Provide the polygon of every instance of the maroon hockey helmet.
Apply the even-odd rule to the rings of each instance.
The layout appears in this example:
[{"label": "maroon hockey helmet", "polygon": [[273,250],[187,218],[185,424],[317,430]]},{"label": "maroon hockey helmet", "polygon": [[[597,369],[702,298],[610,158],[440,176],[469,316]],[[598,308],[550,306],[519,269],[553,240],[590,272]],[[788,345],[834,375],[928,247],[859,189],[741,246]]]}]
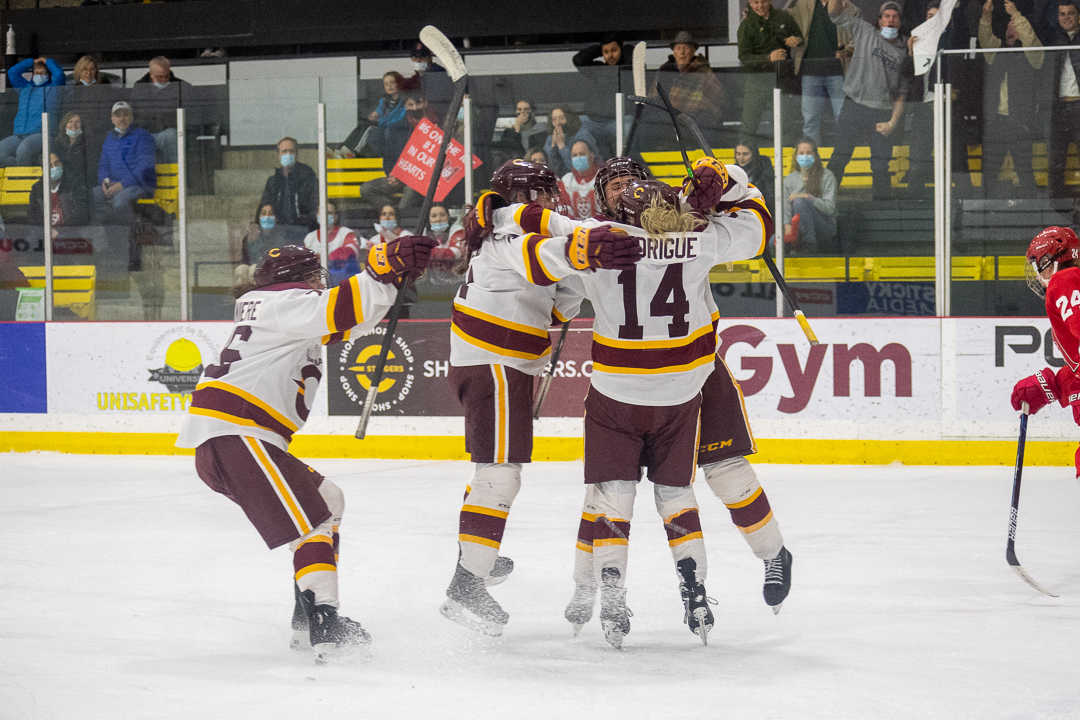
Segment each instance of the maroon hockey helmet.
[{"label": "maroon hockey helmet", "polygon": [[[620,178],[643,180],[649,179],[649,174],[646,169],[630,157],[618,156],[609,159],[602,164],[595,176],[594,189],[596,200],[596,206],[608,217],[615,220],[619,219],[620,207],[610,207],[607,201],[607,194],[609,183]],[[623,187],[615,188],[620,192],[626,186],[620,183]]]},{"label": "maroon hockey helmet", "polygon": [[[508,202],[532,202],[545,195],[554,198],[559,198],[559,178],[545,165],[518,159],[508,161],[495,171],[491,180],[491,188]],[[526,196],[522,199],[517,196],[519,192],[524,192]]]},{"label": "maroon hockey helmet", "polygon": [[1029,286],[1040,296],[1044,296],[1048,280],[1043,277],[1043,273],[1048,269],[1053,267],[1055,271],[1058,264],[1068,261],[1080,260],[1080,239],[1072,229],[1054,226],[1045,229],[1033,238],[1026,252],[1028,263],[1025,268],[1025,276]]},{"label": "maroon hockey helmet", "polygon": [[321,276],[325,285],[326,277],[319,254],[308,248],[295,245],[286,245],[268,250],[260,260],[254,272],[254,279],[257,288],[283,283],[300,282],[308,282],[312,276]]},{"label": "maroon hockey helmet", "polygon": [[620,198],[621,210],[621,222],[641,228],[641,215],[650,205],[655,198],[675,208],[681,208],[681,202],[678,190],[664,182],[653,180],[635,180],[624,189]]}]

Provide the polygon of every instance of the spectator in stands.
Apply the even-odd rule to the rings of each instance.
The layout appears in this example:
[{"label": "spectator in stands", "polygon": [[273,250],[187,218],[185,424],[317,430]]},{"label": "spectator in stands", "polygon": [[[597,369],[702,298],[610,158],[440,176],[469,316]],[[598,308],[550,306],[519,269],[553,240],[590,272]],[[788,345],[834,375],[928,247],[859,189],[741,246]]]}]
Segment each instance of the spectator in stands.
[{"label": "spectator in stands", "polygon": [[273,206],[268,203],[262,205],[247,233],[242,240],[240,262],[234,270],[233,277],[234,296],[238,297],[255,287],[253,275],[255,268],[266,252],[274,248],[291,244],[278,224]]},{"label": "spectator in stands", "polygon": [[414,74],[408,78],[399,80],[400,89],[408,91],[417,91],[421,89],[422,79],[425,74],[431,72],[440,72],[445,73],[445,69],[434,62],[432,52],[422,43],[417,41],[413,46],[410,52],[410,59]]},{"label": "spectator in stands", "polygon": [[319,199],[318,177],[313,169],[307,165],[297,162],[298,142],[292,137],[283,137],[277,145],[280,165],[272,176],[267,179],[260,202],[260,207],[268,205],[273,207],[277,225],[293,244],[300,244],[305,235],[318,226],[317,216]]},{"label": "spectator in stands", "polygon": [[853,38],[854,53],[845,80],[845,100],[838,123],[837,140],[829,165],[839,182],[857,145],[870,144],[874,198],[887,198],[892,196],[889,162],[892,156],[892,135],[904,111],[904,98],[910,82],[911,68],[904,40],[899,36],[900,6],[893,0],[888,0],[881,5],[877,23],[873,25],[859,18],[857,8],[846,0],[829,0],[829,15],[837,27],[850,33]]},{"label": "spectator in stands", "polygon": [[[987,64],[984,88],[982,179],[984,188],[996,197],[1010,197],[1017,193],[1010,178],[1003,184],[997,179],[1006,153],[1011,152],[1014,169],[1018,177],[1020,197],[1032,197],[1036,189],[1032,160],[1032,143],[1036,136],[1034,110],[1040,104],[1040,73],[1044,60],[1044,52],[1038,48],[1022,53],[988,53],[981,56]],[[1004,7],[1010,18],[1005,34],[1004,44],[1009,47],[1042,48],[1041,44],[1028,20],[1021,14],[1012,0],[1005,0]],[[983,48],[1001,48],[1002,40],[993,34],[991,22],[994,0],[986,0],[979,28],[979,42]]]},{"label": "spectator in stands", "polygon": [[404,80],[403,76],[394,70],[384,74],[382,79],[384,91],[384,95],[380,98],[375,110],[370,113],[368,117],[369,122],[375,123],[375,131],[369,141],[372,150],[384,159],[384,170],[388,175],[401,150],[395,154],[389,149],[387,137],[394,125],[405,122],[406,110],[401,87]]},{"label": "spectator in stands", "polygon": [[140,122],[153,135],[158,159],[163,163],[176,163],[178,154],[176,120],[176,111],[180,104],[181,87],[189,84],[176,77],[172,71],[169,60],[161,55],[149,60],[149,71],[137,81],[132,90],[132,100],[140,110]]},{"label": "spectator in stands", "polygon": [[774,184],[774,167],[770,159],[761,155],[757,148],[757,143],[747,138],[741,138],[735,146],[735,163],[746,172],[751,184],[755,185],[763,194],[766,203],[770,211],[773,212]]},{"label": "spectator in stands", "polygon": [[829,101],[834,119],[838,121],[844,100],[844,69],[840,48],[842,35],[847,42],[847,33],[839,33],[836,26],[830,18],[826,7],[828,0],[797,0],[790,10],[806,41],[793,47],[790,52],[794,61],[794,71],[801,79],[803,125],[803,134],[817,143],[821,142],[821,119],[826,97]]},{"label": "spectator in stands", "polygon": [[578,114],[571,111],[556,107],[550,112],[548,120],[550,132],[544,144],[544,151],[549,160],[548,166],[558,175],[562,175],[570,171],[572,166],[571,151],[574,144],[579,141],[584,141],[595,149],[596,141],[593,135],[582,126]]},{"label": "spectator in stands", "polygon": [[589,86],[585,96],[585,113],[581,118],[583,127],[589,130],[600,144],[597,150],[606,157],[614,156],[616,139],[614,98],[620,87],[620,69],[630,70],[632,62],[632,46],[622,43],[619,37],[613,34],[608,34],[601,37],[598,43],[588,46],[574,55],[572,62]]},{"label": "spectator in stands", "polygon": [[[60,130],[52,141],[50,147],[51,151],[57,153],[63,163],[65,182],[83,187],[88,191],[97,184],[96,169],[100,160],[100,148],[95,159],[91,157],[80,115],[69,111],[60,120]],[[87,169],[92,168],[92,172]]]},{"label": "spectator in stands", "polygon": [[545,150],[541,147],[536,147],[528,150],[525,154],[523,159],[527,160],[527,161],[539,164],[548,165],[548,158]]},{"label": "spectator in stands", "polygon": [[706,135],[714,134],[722,126],[723,90],[704,55],[695,54],[699,46],[688,31],[680,31],[671,45],[672,53],[667,61],[658,68],[661,73],[674,73],[672,77],[663,80],[673,106],[680,111],[692,116]]},{"label": "spectator in stands", "polygon": [[[58,153],[50,152],[50,171],[49,178],[51,202],[51,219],[53,230],[53,238],[57,235],[56,228],[68,226],[79,226],[88,224],[90,215],[90,206],[85,187],[75,181],[66,174],[64,165]],[[30,222],[39,225],[44,222],[42,188],[42,180],[38,180],[31,188],[29,200],[28,218]]]},{"label": "spectator in stands", "polygon": [[[66,78],[61,68],[54,60],[41,57],[35,59],[27,58],[8,69],[9,83],[19,92],[19,107],[14,121],[13,134],[0,142],[0,167],[39,165],[42,145],[41,114],[48,111],[50,120],[49,134],[54,134],[58,125],[61,96],[58,86],[65,86]],[[23,77],[26,72],[32,72],[31,79]]]},{"label": "spectator in stands", "polygon": [[740,24],[738,30],[738,57],[745,69],[742,123],[742,134],[747,135],[756,134],[762,113],[771,106],[776,74],[776,64],[788,59],[788,52],[803,43],[802,33],[794,17],[785,11],[773,8],[770,0],[749,0],[746,18]]},{"label": "spectator in stands", "polygon": [[372,210],[378,210],[388,205],[398,208],[403,212],[418,208],[422,205],[424,197],[392,175],[387,175],[360,184],[360,199],[363,206]]},{"label": "spectator in stands", "polygon": [[76,63],[71,76],[72,83],[84,86],[111,84],[108,78],[101,75],[97,61],[92,57],[88,55],[83,55]]},{"label": "spectator in stands", "polygon": [[374,223],[375,234],[368,238],[365,243],[365,250],[381,242],[388,242],[405,235],[412,235],[411,232],[402,228],[398,225],[396,209],[392,205],[388,204],[381,209],[379,217],[379,221]]},{"label": "spectator in stands", "polygon": [[535,142],[547,134],[547,127],[542,123],[537,121],[534,115],[534,105],[530,100],[522,99],[515,104],[515,121],[513,126],[504,130],[499,145],[507,150],[514,157],[518,157],[520,153],[534,146]]},{"label": "spectator in stands", "polygon": [[564,197],[564,201],[569,207],[573,216],[581,220],[588,219],[599,212],[596,203],[594,184],[596,174],[601,166],[596,161],[596,156],[594,151],[586,141],[578,141],[573,144],[571,154],[572,169],[560,179],[560,189]]},{"label": "spectator in stands", "polygon": [[460,222],[451,225],[451,218],[445,205],[434,204],[429,213],[430,236],[439,242],[439,246],[432,250],[430,261],[422,282],[418,282],[418,289],[425,285],[440,286],[457,285],[464,281],[464,276],[454,271],[454,266],[462,256],[462,247],[464,232]]},{"label": "spectator in stands", "polygon": [[[1080,148],[1080,47],[1078,51],[1056,52],[1055,63],[1049,168],[1049,185],[1051,197],[1065,197],[1071,194],[1066,185],[1066,159],[1069,143],[1076,143]],[[1058,11],[1059,30],[1053,45],[1058,46],[1080,46],[1080,0],[1060,0]]]},{"label": "spectator in stands", "polygon": [[[359,259],[361,240],[354,231],[343,225],[337,205],[333,202],[327,202],[327,221],[329,242],[328,251],[329,270],[331,285],[337,285],[344,279],[360,271]],[[321,228],[317,228],[305,237],[304,246],[318,253],[322,252]]]},{"label": "spectator in stands", "polygon": [[153,197],[156,187],[156,174],[153,139],[147,131],[133,125],[134,116],[130,104],[121,100],[113,105],[111,116],[114,130],[105,138],[98,167],[98,185],[93,190],[94,211],[106,222],[111,218],[120,223],[130,220],[132,207],[138,199]]},{"label": "spectator in stands", "polygon": [[797,243],[800,251],[815,251],[821,243],[834,241],[837,237],[836,202],[837,181],[835,175],[825,168],[818,153],[817,145],[810,138],[804,138],[796,145],[795,168],[783,179],[784,243]]}]

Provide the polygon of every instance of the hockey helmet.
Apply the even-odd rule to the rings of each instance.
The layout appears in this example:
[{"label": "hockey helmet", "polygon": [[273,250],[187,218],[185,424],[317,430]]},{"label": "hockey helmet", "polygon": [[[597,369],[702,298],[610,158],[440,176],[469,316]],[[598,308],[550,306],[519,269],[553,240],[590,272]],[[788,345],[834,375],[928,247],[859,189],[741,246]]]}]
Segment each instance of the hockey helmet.
[{"label": "hockey helmet", "polygon": [[286,245],[268,250],[260,260],[254,272],[255,286],[259,288],[282,283],[307,282],[314,276],[320,276],[325,286],[326,274],[322,267],[319,254],[308,248],[294,245]]},{"label": "hockey helmet", "polygon": [[1048,280],[1042,274],[1051,267],[1055,273],[1059,264],[1068,261],[1080,260],[1080,239],[1072,229],[1055,226],[1050,226],[1034,237],[1026,251],[1027,264],[1025,268],[1025,277],[1029,286],[1039,297],[1044,297]]},{"label": "hockey helmet", "polygon": [[[545,165],[518,159],[508,161],[496,170],[491,179],[491,188],[508,202],[531,202],[544,197],[557,201],[559,194],[559,180],[553,171]],[[522,200],[518,196],[518,192],[524,192],[525,196]]]},{"label": "hockey helmet", "polygon": [[624,189],[620,198],[621,210],[620,222],[642,228],[641,222],[642,214],[648,209],[655,198],[675,209],[681,208],[681,202],[678,191],[673,187],[663,182],[655,180],[635,180]]},{"label": "hockey helmet", "polygon": [[[645,180],[649,178],[648,171],[633,159],[625,156],[617,156],[609,159],[603,163],[596,173],[594,184],[594,190],[596,198],[596,206],[608,217],[612,219],[619,219],[619,207],[610,207],[607,200],[608,184],[617,179],[622,178]],[[616,188],[621,192],[622,188]]]}]

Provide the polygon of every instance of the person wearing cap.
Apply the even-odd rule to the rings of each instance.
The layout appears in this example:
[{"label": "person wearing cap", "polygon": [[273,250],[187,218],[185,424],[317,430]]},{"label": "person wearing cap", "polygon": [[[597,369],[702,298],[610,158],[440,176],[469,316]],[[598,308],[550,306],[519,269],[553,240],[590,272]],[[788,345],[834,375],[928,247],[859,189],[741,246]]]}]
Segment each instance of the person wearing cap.
[{"label": "person wearing cap", "polygon": [[776,63],[787,60],[789,50],[803,44],[802,33],[796,21],[788,12],[773,8],[770,0],[749,0],[746,18],[740,23],[737,34],[738,40],[738,58],[745,68],[742,125],[742,134],[747,135],[756,134],[761,115],[771,103],[775,79]]},{"label": "person wearing cap", "polygon": [[693,117],[707,135],[710,129],[717,129],[722,126],[723,89],[713,72],[705,55],[697,53],[699,45],[688,31],[680,31],[670,45],[672,52],[667,61],[658,70],[663,73],[678,73],[672,78],[663,78],[663,83],[675,108]]},{"label": "person wearing cap", "polygon": [[[13,134],[0,142],[0,167],[39,165],[42,145],[41,115],[44,111],[49,113],[50,135],[57,131],[59,118],[58,111],[62,96],[56,86],[62,86],[67,82],[62,69],[53,59],[41,57],[36,59],[28,58],[12,66],[8,71],[8,81],[19,93],[18,109],[13,126]],[[29,80],[23,76],[28,72],[32,73]]]},{"label": "person wearing cap", "polygon": [[445,69],[435,63],[432,53],[423,43],[418,41],[412,47],[410,54],[410,62],[415,73],[401,82],[401,90],[409,91],[420,90],[423,76],[429,72],[441,72],[445,73]]},{"label": "person wearing cap", "polygon": [[118,223],[130,220],[133,205],[139,199],[153,197],[156,187],[155,149],[153,137],[144,129],[133,125],[134,114],[130,104],[120,100],[112,106],[111,116],[113,128],[104,141],[98,168],[98,185],[93,190],[94,210],[103,219],[109,219],[110,214]]},{"label": "person wearing cap", "polygon": [[904,98],[911,81],[912,68],[904,39],[899,36],[901,6],[892,0],[882,3],[875,26],[859,18],[857,8],[845,0],[829,0],[829,15],[838,28],[852,34],[854,50],[844,83],[845,99],[838,122],[837,140],[828,166],[840,183],[856,146],[869,144],[874,199],[890,198],[892,193],[889,163],[892,156],[892,136],[904,111]]}]

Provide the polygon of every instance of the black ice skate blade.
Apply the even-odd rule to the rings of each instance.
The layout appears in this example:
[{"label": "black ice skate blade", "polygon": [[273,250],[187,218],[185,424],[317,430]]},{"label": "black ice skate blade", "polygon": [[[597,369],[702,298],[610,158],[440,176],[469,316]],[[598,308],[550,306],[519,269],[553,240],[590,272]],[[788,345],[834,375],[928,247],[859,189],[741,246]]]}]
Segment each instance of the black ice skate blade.
[{"label": "black ice skate blade", "polygon": [[444,617],[469,629],[491,637],[498,637],[502,636],[503,625],[493,621],[477,617],[461,604],[448,597],[440,608],[440,614]]},{"label": "black ice skate blade", "polygon": [[314,654],[314,662],[319,665],[327,665],[352,664],[364,662],[373,659],[370,643],[363,643],[343,645],[337,645],[333,643],[321,643],[311,647]]}]

